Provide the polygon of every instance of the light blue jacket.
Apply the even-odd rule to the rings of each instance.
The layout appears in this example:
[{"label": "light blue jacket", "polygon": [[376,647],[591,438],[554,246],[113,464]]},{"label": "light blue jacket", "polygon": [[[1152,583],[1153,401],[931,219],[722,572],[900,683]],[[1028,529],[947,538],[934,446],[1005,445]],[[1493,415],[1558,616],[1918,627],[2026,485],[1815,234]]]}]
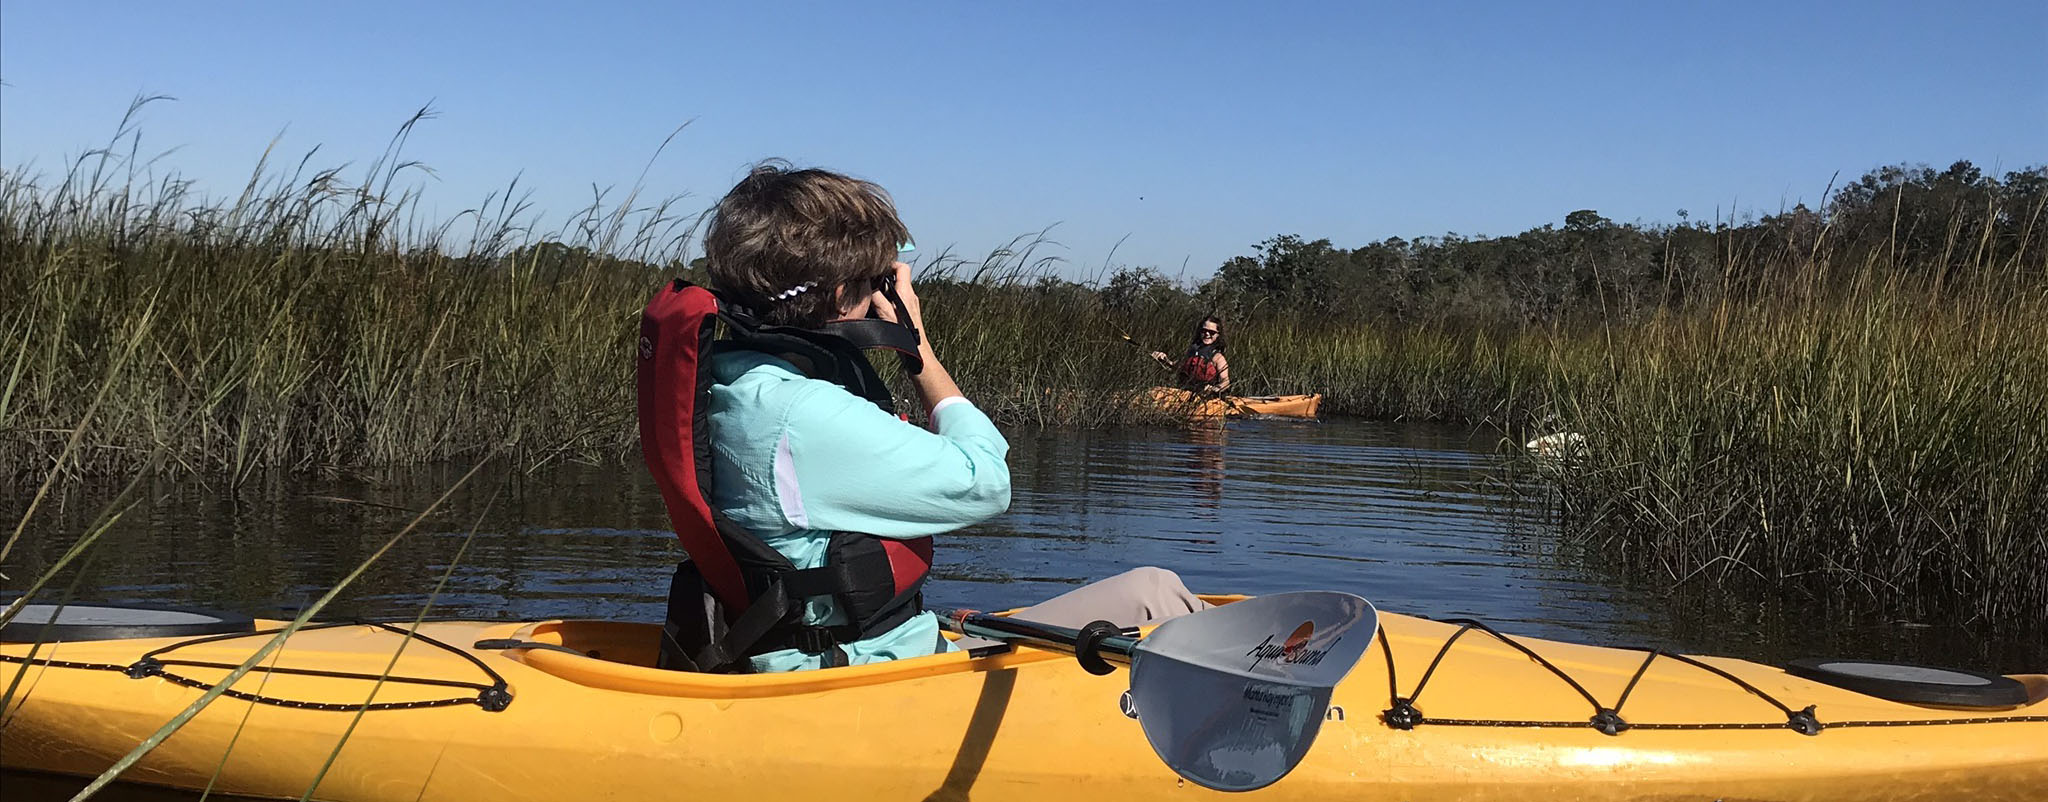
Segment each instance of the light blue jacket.
[{"label": "light blue jacket", "polygon": [[[708,502],[721,513],[783,554],[799,569],[821,567],[833,530],[904,539],[938,535],[987,519],[1007,510],[1011,493],[1006,441],[986,415],[962,398],[942,400],[933,414],[937,433],[906,422],[830,382],[808,378],[786,361],[760,353],[739,351],[715,355],[708,409],[715,481]],[[841,646],[853,665],[928,655],[952,647],[941,636],[936,617],[927,611],[881,635]],[[822,659],[791,649],[753,656],[753,668],[762,672],[818,668]],[[847,620],[830,598],[808,600],[804,621],[817,625],[843,624]]]}]

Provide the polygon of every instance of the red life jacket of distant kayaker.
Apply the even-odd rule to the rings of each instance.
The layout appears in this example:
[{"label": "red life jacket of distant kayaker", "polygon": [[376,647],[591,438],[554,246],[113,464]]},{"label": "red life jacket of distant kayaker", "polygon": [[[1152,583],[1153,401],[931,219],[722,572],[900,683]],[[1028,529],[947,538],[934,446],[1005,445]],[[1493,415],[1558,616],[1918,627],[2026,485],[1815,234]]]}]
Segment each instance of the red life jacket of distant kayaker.
[{"label": "red life jacket of distant kayaker", "polygon": [[[922,611],[921,589],[933,559],[930,538],[899,540],[845,532],[832,533],[823,567],[798,570],[785,556],[716,511],[709,502],[713,471],[706,398],[713,383],[709,357],[715,350],[746,349],[783,357],[811,377],[831,381],[893,413],[891,395],[862,352],[862,347],[889,348],[905,355],[906,367],[916,372],[917,333],[911,328],[877,320],[835,322],[820,330],[758,325],[751,312],[679,279],[660,290],[644,310],[637,347],[638,420],[643,457],[663,496],[675,530],[688,557],[676,570],[658,665],[668,668],[726,673],[747,671],[750,655],[791,648],[824,656],[826,666],[845,664],[837,645],[884,633]],[[804,624],[804,599],[831,596],[851,622],[833,627]],[[713,339],[721,321],[726,336]]]},{"label": "red life jacket of distant kayaker", "polygon": [[1177,371],[1185,383],[1198,389],[1203,386],[1216,384],[1221,378],[1221,372],[1214,363],[1214,357],[1220,352],[1213,345],[1192,345],[1177,367]]}]

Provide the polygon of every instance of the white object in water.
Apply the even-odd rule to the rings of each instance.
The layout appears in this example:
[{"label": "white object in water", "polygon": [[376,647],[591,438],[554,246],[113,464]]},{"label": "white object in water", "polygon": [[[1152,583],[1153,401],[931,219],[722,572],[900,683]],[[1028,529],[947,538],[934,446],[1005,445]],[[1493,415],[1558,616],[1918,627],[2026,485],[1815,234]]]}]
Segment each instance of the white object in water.
[{"label": "white object in water", "polygon": [[1557,432],[1532,439],[1526,443],[1525,447],[1540,459],[1559,460],[1583,455],[1585,451],[1585,436],[1575,432]]}]

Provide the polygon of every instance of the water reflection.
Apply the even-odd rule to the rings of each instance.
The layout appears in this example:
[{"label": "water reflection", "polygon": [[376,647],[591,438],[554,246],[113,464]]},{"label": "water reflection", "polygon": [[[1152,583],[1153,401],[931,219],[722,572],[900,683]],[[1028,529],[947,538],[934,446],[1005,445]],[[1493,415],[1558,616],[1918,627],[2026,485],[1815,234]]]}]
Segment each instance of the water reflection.
[{"label": "water reflection", "polygon": [[[1658,577],[1629,578],[1591,567],[1559,546],[1545,515],[1543,487],[1504,484],[1495,437],[1456,427],[1352,422],[1238,421],[1223,425],[1115,431],[1012,431],[1013,511],[993,522],[942,538],[928,601],[934,606],[1003,607],[1030,603],[1139,564],[1172,567],[1199,591],[1257,593],[1320,587],[1358,592],[1390,612],[1485,618],[1512,632],[1610,644],[1643,644],[1775,660],[1802,654],[1840,654],[2014,670],[2043,668],[2048,658],[2037,638],[1999,637],[1865,620],[1781,599],[1670,597]],[[636,461],[604,466],[561,466],[531,475],[497,473],[462,488],[330,608],[329,617],[410,617],[447,572],[433,615],[501,619],[560,617],[657,619],[676,547],[658,494]],[[197,481],[158,482],[54,592],[73,584],[78,599],[176,602],[270,616],[290,612],[316,598],[456,482],[467,465],[334,478],[270,475],[233,488]],[[18,591],[86,527],[99,504],[70,497],[11,556],[0,591]],[[467,542],[467,550],[452,574],[447,567]]]},{"label": "water reflection", "polygon": [[1543,557],[1542,514],[1492,483],[1486,474],[1499,465],[1489,442],[1473,443],[1470,431],[1448,427],[1271,421],[1174,430],[1019,433],[1012,438],[1018,475],[1013,512],[996,523],[972,529],[951,549],[968,553],[948,568],[934,598],[973,597],[1017,605],[1138,563],[1175,568],[1196,588],[1255,593],[1317,587],[1355,590],[1389,608],[1439,616],[1481,615],[1552,635],[1613,633],[1645,618],[1581,572]]},{"label": "water reflection", "polygon": [[1189,474],[1193,479],[1193,501],[1196,507],[1203,511],[1206,520],[1216,521],[1223,502],[1223,484],[1226,467],[1224,457],[1228,428],[1220,422],[1203,421],[1188,429],[1190,446],[1185,463]]}]

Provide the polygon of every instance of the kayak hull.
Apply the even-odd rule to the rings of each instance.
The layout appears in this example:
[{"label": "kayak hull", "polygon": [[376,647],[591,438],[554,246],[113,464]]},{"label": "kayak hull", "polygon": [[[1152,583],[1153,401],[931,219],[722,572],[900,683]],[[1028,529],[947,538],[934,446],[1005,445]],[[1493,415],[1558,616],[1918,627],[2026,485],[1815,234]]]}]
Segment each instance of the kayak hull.
[{"label": "kayak hull", "polygon": [[[1069,658],[1031,648],[984,656],[956,653],[868,666],[758,676],[708,676],[652,669],[653,625],[594,622],[439,622],[417,630],[455,649],[435,649],[386,630],[351,625],[294,634],[272,665],[486,683],[489,670],[504,680],[512,702],[496,713],[474,704],[351,712],[372,695],[372,681],[253,671],[234,690],[338,709],[307,709],[219,698],[128,771],[125,780],[251,796],[297,798],[319,779],[312,799],[373,800],[751,798],[1027,800],[1078,794],[1139,801],[1211,795],[1160,764],[1125,706],[1126,675],[1087,675]],[[1316,800],[1739,798],[1760,800],[2034,798],[2048,780],[2048,722],[1981,723],[1983,718],[2048,715],[2048,676],[2024,675],[2031,702],[1995,712],[1942,709],[1889,702],[1796,678],[1777,669],[1732,659],[1700,658],[1796,708],[1811,704],[1822,721],[1906,721],[1901,726],[1829,728],[1808,736],[1788,728],[1697,730],[1632,729],[1609,736],[1589,727],[1422,725],[1406,731],[1388,727],[1389,661],[1403,693],[1409,692],[1456,627],[1389,613],[1382,618],[1388,648],[1375,645],[1337,690],[1320,735],[1302,764],[1258,798]],[[87,776],[104,770],[203,693],[159,676],[133,680],[117,670],[0,662],[0,683],[26,671],[0,732],[0,766]],[[1468,633],[1434,671],[1416,705],[1432,718],[1584,722],[1592,708],[1563,682],[1509,646]],[[1622,711],[1632,723],[1768,723],[1784,716],[1754,695],[1694,667],[1666,660],[1644,671]],[[1610,704],[1643,662],[1644,653],[1518,638]],[[46,644],[33,659],[117,666],[178,639]],[[180,648],[174,653],[192,662],[239,663],[269,639],[259,634]],[[462,697],[469,689],[388,683],[374,689],[377,702],[404,704]],[[563,645],[577,652],[475,650],[469,644],[494,637]],[[225,670],[172,666],[202,684],[220,679]],[[27,646],[9,644],[0,654],[21,658]]]},{"label": "kayak hull", "polygon": [[1170,387],[1152,387],[1136,396],[1137,403],[1146,407],[1202,419],[1233,417],[1275,417],[1311,419],[1317,417],[1323,395],[1308,394],[1273,396],[1245,396],[1205,397],[1189,391]]}]

